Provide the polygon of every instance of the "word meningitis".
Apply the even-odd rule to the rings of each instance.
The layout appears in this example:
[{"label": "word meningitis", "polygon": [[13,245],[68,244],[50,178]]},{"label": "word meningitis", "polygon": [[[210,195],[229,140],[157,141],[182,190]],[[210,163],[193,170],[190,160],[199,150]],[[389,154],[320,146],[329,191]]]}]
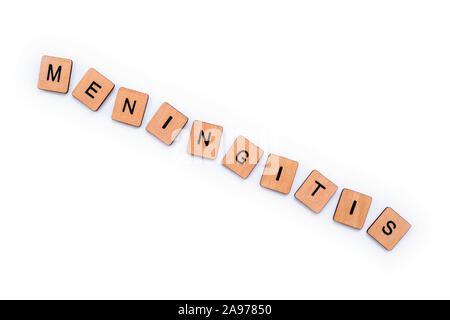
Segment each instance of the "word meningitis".
[{"label": "word meningitis", "polygon": [[[334,221],[359,230],[363,228],[373,199],[368,195],[344,188],[341,192],[340,198],[334,214]],[[315,213],[320,213],[325,206],[337,191],[339,187],[315,169],[310,174],[293,196]],[[289,194],[298,168],[298,162],[275,154],[269,154],[260,182],[260,186],[285,194]],[[164,143],[169,146],[173,143],[188,122],[189,118],[165,101],[157,111],[147,125],[146,130]],[[409,230],[411,225],[391,208],[387,207],[378,217],[368,229],[367,233],[388,250],[392,250]],[[249,176],[264,154],[263,150],[243,136],[238,136],[222,160],[223,165],[244,179]],[[93,111],[97,111],[112,91],[116,85],[94,69],[90,68],[72,92],[73,96]],[[195,120],[192,124],[190,136],[187,148],[188,153],[194,156],[215,160],[217,155],[223,131],[222,126]],[[67,94],[69,87],[73,63],[70,59],[47,56],[42,56],[38,84],[39,89]],[[112,115],[112,119],[133,126],[140,127],[145,113],[149,96],[148,94],[121,87],[117,93]]]}]

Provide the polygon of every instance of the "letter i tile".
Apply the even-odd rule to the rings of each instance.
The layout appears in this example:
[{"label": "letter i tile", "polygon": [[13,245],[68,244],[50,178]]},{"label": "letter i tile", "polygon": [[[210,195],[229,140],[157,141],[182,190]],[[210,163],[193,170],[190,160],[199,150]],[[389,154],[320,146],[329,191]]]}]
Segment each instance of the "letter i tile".
[{"label": "letter i tile", "polygon": [[153,135],[166,144],[171,145],[186,124],[189,119],[183,114],[166,102],[164,102],[150,121],[147,126],[146,130]]},{"label": "letter i tile", "polygon": [[269,154],[263,174],[260,181],[261,186],[284,194],[288,194],[290,192],[292,185],[298,166],[298,162],[296,161],[273,154]]},{"label": "letter i tile", "polygon": [[347,189],[343,189],[334,216],[335,221],[349,226],[358,229],[362,229],[364,225],[369,209],[371,205],[372,199],[371,197],[361,193]]}]

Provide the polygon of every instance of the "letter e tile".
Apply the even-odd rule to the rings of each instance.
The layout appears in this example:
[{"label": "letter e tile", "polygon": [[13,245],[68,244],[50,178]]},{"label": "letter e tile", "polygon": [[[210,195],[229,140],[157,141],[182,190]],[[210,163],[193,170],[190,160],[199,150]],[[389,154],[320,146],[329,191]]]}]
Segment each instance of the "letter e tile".
[{"label": "letter e tile", "polygon": [[75,88],[72,93],[73,96],[93,111],[97,111],[108,96],[114,88],[114,83],[113,83],[93,68],[90,68]]}]

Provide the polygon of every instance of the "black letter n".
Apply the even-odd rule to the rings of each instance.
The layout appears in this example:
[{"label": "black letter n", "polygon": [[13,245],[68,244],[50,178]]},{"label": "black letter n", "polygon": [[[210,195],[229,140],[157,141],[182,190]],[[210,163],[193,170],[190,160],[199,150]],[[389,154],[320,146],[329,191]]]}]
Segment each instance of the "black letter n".
[{"label": "black letter n", "polygon": [[126,107],[128,104],[128,109],[129,109],[131,116],[133,113],[135,108],[136,102],[136,100],[134,100],[133,105],[133,107],[131,107],[130,102],[127,97],[125,100],[125,101],[122,112],[125,112]]},{"label": "black letter n", "polygon": [[57,76],[57,82],[60,82],[60,78],[62,66],[59,66],[57,69],[56,74],[53,73],[53,65],[51,64],[49,64],[48,72],[47,77],[47,81],[49,81],[51,75],[52,82],[53,80],[54,82]]},{"label": "black letter n", "polygon": [[209,145],[211,137],[211,132],[209,132],[208,139],[206,139],[205,135],[203,130],[201,130],[198,140],[197,144],[198,143],[199,145],[202,138],[203,138],[206,148]]}]

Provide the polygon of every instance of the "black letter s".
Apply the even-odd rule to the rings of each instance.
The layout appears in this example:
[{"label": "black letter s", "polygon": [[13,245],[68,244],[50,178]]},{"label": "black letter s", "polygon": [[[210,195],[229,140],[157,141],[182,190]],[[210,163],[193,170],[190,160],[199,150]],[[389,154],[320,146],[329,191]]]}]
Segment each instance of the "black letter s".
[{"label": "black letter s", "polygon": [[382,229],[382,230],[385,235],[391,235],[393,231],[393,229],[396,229],[396,224],[392,221],[388,221],[386,225],[388,229],[388,230],[387,232],[384,225]]}]

